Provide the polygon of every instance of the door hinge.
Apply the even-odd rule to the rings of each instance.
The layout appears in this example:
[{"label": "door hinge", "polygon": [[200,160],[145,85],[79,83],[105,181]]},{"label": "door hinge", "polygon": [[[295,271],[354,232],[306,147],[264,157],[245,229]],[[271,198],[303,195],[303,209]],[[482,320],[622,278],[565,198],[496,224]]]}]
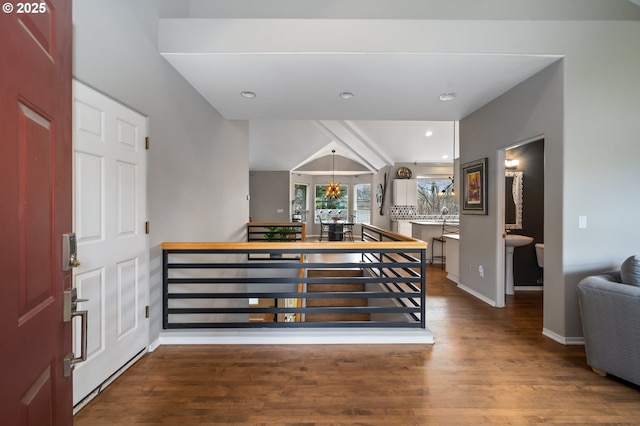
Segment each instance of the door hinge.
[{"label": "door hinge", "polygon": [[150,232],[150,224],[147,220],[147,222],[145,222],[145,234],[149,234]]},{"label": "door hinge", "polygon": [[145,318],[149,318],[150,316],[150,308],[148,304],[146,307],[145,305]]},{"label": "door hinge", "polygon": [[149,137],[145,137],[145,149],[149,151],[150,143]]}]

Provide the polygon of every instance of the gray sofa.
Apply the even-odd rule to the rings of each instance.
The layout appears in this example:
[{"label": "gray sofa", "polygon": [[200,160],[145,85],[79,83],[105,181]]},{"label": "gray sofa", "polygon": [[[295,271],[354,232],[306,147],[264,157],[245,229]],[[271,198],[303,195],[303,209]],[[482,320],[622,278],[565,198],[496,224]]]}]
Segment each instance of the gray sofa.
[{"label": "gray sofa", "polygon": [[603,376],[607,373],[640,386],[640,256],[632,256],[623,265],[620,271],[611,272],[584,278],[577,286],[579,304],[584,336],[587,363],[598,374]]}]

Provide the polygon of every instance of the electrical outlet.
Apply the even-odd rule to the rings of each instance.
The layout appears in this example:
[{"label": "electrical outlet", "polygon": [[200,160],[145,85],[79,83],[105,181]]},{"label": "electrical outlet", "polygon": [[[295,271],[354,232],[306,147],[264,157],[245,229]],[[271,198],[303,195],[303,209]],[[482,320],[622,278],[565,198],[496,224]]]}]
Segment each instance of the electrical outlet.
[{"label": "electrical outlet", "polygon": [[285,211],[282,209],[277,209],[277,213],[282,213]]},{"label": "electrical outlet", "polygon": [[478,270],[478,274],[479,272],[480,277],[484,277],[484,269],[482,265],[479,265]]}]

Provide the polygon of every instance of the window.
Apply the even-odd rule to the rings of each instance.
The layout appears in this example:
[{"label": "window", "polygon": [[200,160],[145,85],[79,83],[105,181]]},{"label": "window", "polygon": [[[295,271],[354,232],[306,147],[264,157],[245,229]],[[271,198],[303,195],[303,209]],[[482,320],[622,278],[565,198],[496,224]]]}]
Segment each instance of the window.
[{"label": "window", "polygon": [[442,176],[443,177],[432,177],[418,178],[417,211],[417,215],[449,215],[458,214],[459,208],[456,202],[455,196],[452,192],[453,188],[453,182],[450,178]]},{"label": "window", "polygon": [[370,224],[371,210],[371,184],[367,183],[354,185],[354,204],[353,213],[355,222],[360,223]]},{"label": "window", "polygon": [[299,217],[302,222],[306,222],[306,215],[308,208],[307,197],[307,193],[308,185],[304,184],[294,184],[294,198],[292,204],[292,217]]},{"label": "window", "polygon": [[325,193],[328,185],[324,184],[315,186],[315,223],[319,223],[318,216],[320,216],[324,222],[324,220],[328,220],[333,217],[340,217],[343,219],[348,219],[348,186],[340,184],[339,186],[341,191],[340,197],[336,199],[330,199],[325,197]]}]

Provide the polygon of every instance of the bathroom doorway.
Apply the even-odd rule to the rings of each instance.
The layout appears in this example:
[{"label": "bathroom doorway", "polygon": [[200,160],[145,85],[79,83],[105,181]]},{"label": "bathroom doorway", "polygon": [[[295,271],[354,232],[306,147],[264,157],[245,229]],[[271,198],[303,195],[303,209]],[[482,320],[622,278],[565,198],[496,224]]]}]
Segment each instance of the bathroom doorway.
[{"label": "bathroom doorway", "polygon": [[[508,233],[529,236],[533,238],[533,242],[524,246],[516,248],[513,254],[513,278],[515,291],[543,291],[544,276],[542,250],[536,251],[536,244],[544,244],[544,162],[544,136],[538,136],[505,148],[500,151],[498,157],[501,162],[502,167],[498,167],[498,173],[502,178],[503,184],[498,186],[499,200],[501,207],[500,223],[504,226],[500,230],[504,235]],[[498,294],[504,295],[506,284],[504,277],[499,284]],[[539,249],[544,247],[539,245]]]}]

